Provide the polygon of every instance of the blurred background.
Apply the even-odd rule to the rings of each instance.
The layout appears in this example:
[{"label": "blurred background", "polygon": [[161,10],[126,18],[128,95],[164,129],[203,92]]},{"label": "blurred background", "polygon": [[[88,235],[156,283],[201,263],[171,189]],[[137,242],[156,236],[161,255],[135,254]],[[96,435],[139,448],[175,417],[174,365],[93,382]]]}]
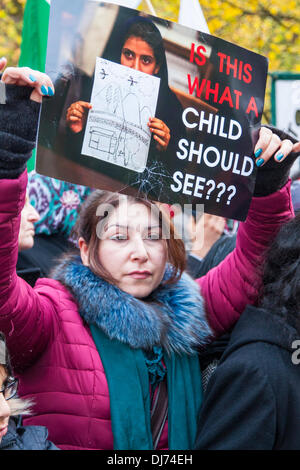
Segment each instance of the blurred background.
[{"label": "blurred background", "polygon": [[[272,122],[272,111],[271,107],[272,93],[271,78],[274,73],[276,79],[281,76],[277,72],[288,74],[300,74],[300,0],[213,0],[201,0],[200,3],[210,34],[214,35],[266,56],[269,60],[269,75],[263,122]],[[27,0],[0,0],[0,19],[1,23],[0,48],[0,57],[7,57],[9,65],[17,65],[20,57],[24,12]],[[148,1],[142,0],[137,8],[148,13],[153,13],[149,7],[150,2],[155,11],[156,15],[169,20],[177,22],[180,8],[180,0],[154,0]],[[33,3],[45,2],[47,0],[34,0]]]}]

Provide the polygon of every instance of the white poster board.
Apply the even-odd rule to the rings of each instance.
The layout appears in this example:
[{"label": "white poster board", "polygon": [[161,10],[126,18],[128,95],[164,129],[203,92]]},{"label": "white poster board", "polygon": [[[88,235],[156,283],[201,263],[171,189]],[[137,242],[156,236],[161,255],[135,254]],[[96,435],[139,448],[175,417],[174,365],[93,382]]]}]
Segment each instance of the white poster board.
[{"label": "white poster board", "polygon": [[102,58],[97,58],[91,100],[92,108],[89,112],[82,148],[82,154],[102,160],[140,173],[144,171],[147,165],[148,152],[151,139],[151,133],[148,126],[149,118],[154,117],[158,98],[160,79]]}]

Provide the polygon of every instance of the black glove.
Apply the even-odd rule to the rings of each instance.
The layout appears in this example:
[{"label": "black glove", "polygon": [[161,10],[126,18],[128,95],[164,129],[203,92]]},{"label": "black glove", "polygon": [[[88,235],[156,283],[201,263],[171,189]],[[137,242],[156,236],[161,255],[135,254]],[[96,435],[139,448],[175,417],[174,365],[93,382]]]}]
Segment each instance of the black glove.
[{"label": "black glove", "polygon": [[[277,163],[272,156],[257,172],[256,182],[254,192],[254,196],[261,197],[271,194],[282,188],[286,183],[289,177],[290,171],[293,164],[300,154],[300,152],[291,152],[281,163]],[[273,133],[279,136],[282,140],[287,139],[291,140],[293,144],[297,142],[295,138],[287,134],[283,131],[277,129],[271,126],[264,126],[269,128]]]},{"label": "black glove", "polygon": [[40,108],[40,104],[29,99],[33,89],[30,87],[25,86],[7,85],[0,81],[0,178],[4,178],[15,179],[25,170],[27,161],[31,157],[32,151],[36,144],[36,138]]}]

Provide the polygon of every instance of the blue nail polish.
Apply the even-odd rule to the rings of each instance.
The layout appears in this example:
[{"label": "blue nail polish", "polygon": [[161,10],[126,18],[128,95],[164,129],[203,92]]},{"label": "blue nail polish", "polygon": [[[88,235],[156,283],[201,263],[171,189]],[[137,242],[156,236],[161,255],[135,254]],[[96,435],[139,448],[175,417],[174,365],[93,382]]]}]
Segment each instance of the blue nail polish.
[{"label": "blue nail polish", "polygon": [[35,82],[36,80],[35,76],[31,74],[30,73],[29,77],[32,82]]},{"label": "blue nail polish", "polygon": [[281,152],[280,154],[277,155],[276,158],[277,161],[281,161],[284,156]]},{"label": "blue nail polish", "polygon": [[255,154],[255,158],[258,158],[262,153],[262,149],[260,148],[255,152],[254,156]]},{"label": "blue nail polish", "polygon": [[44,95],[48,95],[48,91],[46,87],[43,85],[41,86],[41,90]]},{"label": "blue nail polish", "polygon": [[256,164],[259,168],[264,162],[264,161],[262,158],[256,161]]},{"label": "blue nail polish", "polygon": [[50,87],[48,87],[48,96],[53,96],[54,94],[54,92],[52,88]]}]

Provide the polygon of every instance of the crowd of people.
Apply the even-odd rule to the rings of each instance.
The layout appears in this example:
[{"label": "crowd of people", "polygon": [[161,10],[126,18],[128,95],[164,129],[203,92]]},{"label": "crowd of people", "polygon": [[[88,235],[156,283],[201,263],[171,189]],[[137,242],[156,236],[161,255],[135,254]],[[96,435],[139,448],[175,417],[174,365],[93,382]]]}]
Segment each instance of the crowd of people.
[{"label": "crowd of people", "polygon": [[[35,145],[42,96],[54,96],[54,87],[48,75],[25,68],[5,68],[6,60],[0,60],[1,86],[5,86],[5,101],[0,107],[0,371],[0,449],[114,449],[118,450],[187,449],[299,449],[298,388],[299,370],[292,358],[294,343],[300,335],[298,269],[299,215],[295,219],[290,189],[289,171],[300,152],[300,143],[276,128],[262,127],[254,151],[259,168],[253,197],[246,221],[240,224],[236,236],[224,233],[226,221],[205,216],[206,246],[199,247],[195,238],[188,255],[183,241],[176,236],[172,216],[160,205],[145,199],[81,187],[33,174],[27,178],[26,164]],[[121,50],[121,63],[130,67],[150,67],[153,74],[166,70],[153,45],[141,35],[139,21],[128,25]],[[162,153],[172,146],[168,116],[152,119],[153,148]],[[66,114],[72,133],[81,133],[85,105],[73,103]],[[193,231],[197,230],[197,221],[191,220]],[[137,52],[143,46],[144,54]]]}]

